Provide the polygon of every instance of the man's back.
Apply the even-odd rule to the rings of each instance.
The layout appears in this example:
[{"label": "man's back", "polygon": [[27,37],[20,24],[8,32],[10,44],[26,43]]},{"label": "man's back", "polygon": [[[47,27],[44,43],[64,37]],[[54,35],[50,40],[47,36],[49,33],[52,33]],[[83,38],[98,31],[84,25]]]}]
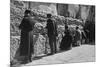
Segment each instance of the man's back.
[{"label": "man's back", "polygon": [[56,31],[55,24],[53,22],[53,20],[49,19],[48,18],[47,23],[48,35],[48,36],[55,35],[55,29]]},{"label": "man's back", "polygon": [[19,27],[20,29],[28,31],[32,30],[34,23],[32,20],[34,20],[30,18],[32,17],[24,17]]}]

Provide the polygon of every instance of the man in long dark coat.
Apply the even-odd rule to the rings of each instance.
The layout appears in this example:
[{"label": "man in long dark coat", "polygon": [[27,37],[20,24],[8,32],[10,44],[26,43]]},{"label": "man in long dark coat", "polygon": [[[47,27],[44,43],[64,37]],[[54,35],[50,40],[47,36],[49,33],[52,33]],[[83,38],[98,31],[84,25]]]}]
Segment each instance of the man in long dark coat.
[{"label": "man in long dark coat", "polygon": [[57,25],[51,18],[51,14],[47,14],[47,19],[48,17],[47,23],[47,27],[46,27],[48,31],[47,33],[49,38],[49,43],[51,51],[50,55],[51,53],[51,55],[57,52],[56,42],[57,30]]},{"label": "man in long dark coat", "polygon": [[31,15],[31,11],[30,10],[26,10],[25,13],[25,15],[19,27],[21,30],[21,36],[20,49],[20,56],[24,56],[24,58],[25,56],[24,61],[26,61],[30,62],[31,60],[31,56],[33,49],[33,45],[32,47],[33,42],[32,44],[33,40],[33,30],[32,32],[34,25],[33,21],[32,23]]}]

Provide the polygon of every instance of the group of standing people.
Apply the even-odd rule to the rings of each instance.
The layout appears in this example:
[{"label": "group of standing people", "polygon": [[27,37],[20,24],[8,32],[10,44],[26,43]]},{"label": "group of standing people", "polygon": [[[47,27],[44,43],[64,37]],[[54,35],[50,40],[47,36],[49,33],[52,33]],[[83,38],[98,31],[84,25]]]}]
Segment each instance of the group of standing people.
[{"label": "group of standing people", "polygon": [[[32,54],[34,50],[33,47],[34,49],[33,42],[33,31],[35,23],[32,18],[32,14],[30,10],[26,10],[24,15],[25,15],[19,27],[20,30],[21,28],[21,35],[20,50],[20,56],[25,56],[24,62],[25,61],[31,62],[32,60]],[[47,29],[47,35],[49,39],[49,44],[51,52],[50,51],[49,55],[53,55],[53,54],[57,53],[57,40],[56,39],[58,35],[57,30],[57,23],[53,21],[52,16],[51,14],[47,14],[47,24],[45,28]],[[72,45],[73,38],[72,37],[68,28],[68,26],[69,25],[65,24],[65,30],[64,34],[65,34],[62,38],[62,40],[60,44],[60,50],[67,50],[71,49]],[[75,41],[75,43],[80,44],[80,42],[78,38],[80,35],[77,33],[78,27],[76,28],[76,32],[78,35],[74,38],[78,39]]]}]

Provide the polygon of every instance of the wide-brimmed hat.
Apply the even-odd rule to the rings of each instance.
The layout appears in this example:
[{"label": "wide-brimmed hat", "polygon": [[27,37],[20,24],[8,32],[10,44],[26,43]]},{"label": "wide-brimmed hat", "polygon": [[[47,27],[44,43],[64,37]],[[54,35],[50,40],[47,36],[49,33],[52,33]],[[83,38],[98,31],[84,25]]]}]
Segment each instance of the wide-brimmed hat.
[{"label": "wide-brimmed hat", "polygon": [[32,13],[31,12],[31,10],[25,10],[24,14]]},{"label": "wide-brimmed hat", "polygon": [[49,12],[47,15],[47,18],[51,18],[52,16]]}]

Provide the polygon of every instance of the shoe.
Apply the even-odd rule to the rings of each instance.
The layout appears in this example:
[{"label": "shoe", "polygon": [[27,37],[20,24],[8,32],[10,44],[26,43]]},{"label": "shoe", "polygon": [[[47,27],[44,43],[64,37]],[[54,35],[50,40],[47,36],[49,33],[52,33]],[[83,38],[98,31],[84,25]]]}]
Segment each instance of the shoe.
[{"label": "shoe", "polygon": [[46,54],[49,55],[53,55],[55,53],[48,53],[50,54]]},{"label": "shoe", "polygon": [[57,53],[57,51],[54,52]]},{"label": "shoe", "polygon": [[27,64],[28,63],[27,59],[26,61],[22,61],[21,64]]},{"label": "shoe", "polygon": [[32,62],[32,59],[29,59],[29,62]]}]

